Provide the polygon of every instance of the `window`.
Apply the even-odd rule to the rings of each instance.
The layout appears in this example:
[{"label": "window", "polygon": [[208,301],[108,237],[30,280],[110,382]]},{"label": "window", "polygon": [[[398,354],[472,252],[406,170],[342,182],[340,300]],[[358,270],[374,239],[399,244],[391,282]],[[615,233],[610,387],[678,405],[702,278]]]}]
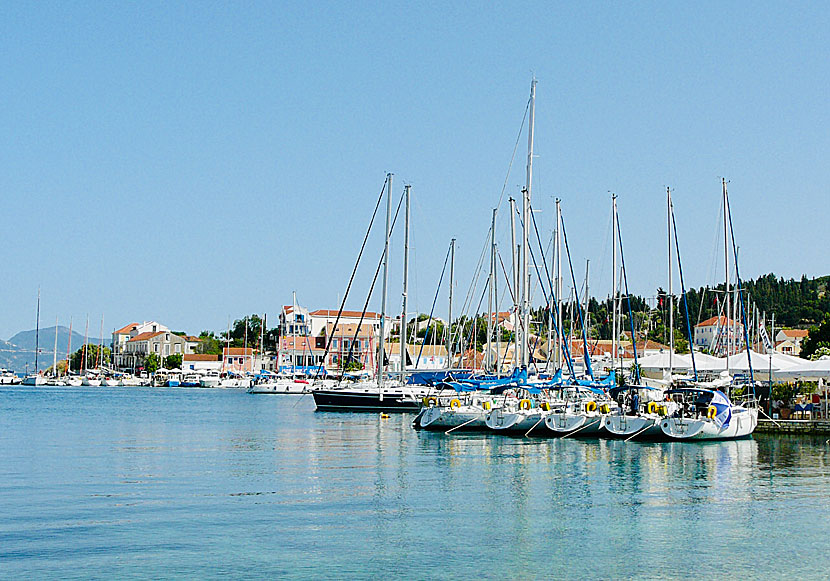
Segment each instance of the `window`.
[{"label": "window", "polygon": [[155,343],[153,344],[154,352],[157,353],[159,352],[159,343]]},{"label": "window", "polygon": [[178,344],[178,343],[174,345],[174,352],[176,353],[180,353],[181,351],[181,344]]}]

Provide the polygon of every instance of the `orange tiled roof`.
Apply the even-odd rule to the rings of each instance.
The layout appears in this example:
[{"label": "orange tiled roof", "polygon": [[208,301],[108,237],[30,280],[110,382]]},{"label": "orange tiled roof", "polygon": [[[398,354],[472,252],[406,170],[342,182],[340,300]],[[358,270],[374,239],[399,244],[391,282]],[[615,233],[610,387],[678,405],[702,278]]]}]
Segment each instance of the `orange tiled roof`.
[{"label": "orange tiled roof", "polygon": [[225,347],[223,350],[223,355],[238,356],[253,356],[253,348],[229,348]]},{"label": "orange tiled roof", "polygon": [[808,330],[796,329],[782,329],[782,332],[788,337],[796,338],[801,337],[807,337],[809,332]]},{"label": "orange tiled roof", "polygon": [[134,328],[138,326],[138,323],[131,323],[114,332],[114,334],[129,334]]},{"label": "orange tiled roof", "polygon": [[219,361],[219,355],[211,354],[183,354],[183,361]]},{"label": "orange tiled roof", "polygon": [[158,332],[147,332],[141,333],[135,337],[131,338],[128,342],[132,342],[145,341],[160,335],[164,334],[165,332],[160,331]]},{"label": "orange tiled roof", "polygon": [[[364,314],[360,311],[343,310],[340,317],[355,318],[360,318],[362,314],[364,319],[379,319],[380,315],[373,312],[367,312]],[[311,316],[324,317],[332,317],[336,318],[338,314],[338,310],[319,309],[308,314]]]},{"label": "orange tiled roof", "polygon": [[696,325],[695,327],[721,326],[731,325],[732,324],[737,323],[737,321],[731,320],[724,316],[715,316],[717,317],[712,317]]}]

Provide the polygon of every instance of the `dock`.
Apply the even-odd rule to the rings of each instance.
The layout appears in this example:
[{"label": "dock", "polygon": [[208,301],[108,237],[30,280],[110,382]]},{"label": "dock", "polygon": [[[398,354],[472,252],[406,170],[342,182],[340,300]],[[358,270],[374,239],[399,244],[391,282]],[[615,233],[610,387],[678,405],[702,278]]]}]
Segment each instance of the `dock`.
[{"label": "dock", "polygon": [[798,434],[830,434],[830,420],[792,419],[783,420],[781,419],[772,420],[768,419],[759,419],[757,427],[755,431],[759,433]]}]

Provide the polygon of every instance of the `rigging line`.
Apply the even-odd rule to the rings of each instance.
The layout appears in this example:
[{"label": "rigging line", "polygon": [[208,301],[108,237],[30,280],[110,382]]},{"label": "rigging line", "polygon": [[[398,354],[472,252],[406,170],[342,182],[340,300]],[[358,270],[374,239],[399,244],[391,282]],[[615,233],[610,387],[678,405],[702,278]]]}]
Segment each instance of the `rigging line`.
[{"label": "rigging line", "polygon": [[[447,251],[447,252],[442,270],[434,297],[430,313],[424,338],[415,363],[415,369],[417,370],[423,350],[425,344],[430,334],[432,320],[435,306],[438,296],[449,259],[451,248],[451,244]],[[417,333],[417,321],[416,323],[416,335]]]},{"label": "rigging line", "polygon": [[694,353],[694,346],[691,326],[690,325],[688,310],[688,303],[682,268],[676,224],[673,204],[670,199],[669,205],[672,221],[672,228],[674,233],[675,245],[678,263],[678,267],[684,304],[685,318],[690,351],[693,368],[694,378],[697,382],[698,377]]},{"label": "rigging line", "polygon": [[[360,318],[356,327],[354,336],[352,338],[346,360],[348,362],[352,361],[354,343],[357,339],[359,335],[375,285],[384,261],[388,247],[385,247],[378,262],[375,274],[362,310]],[[401,206],[405,196],[405,189],[397,206],[394,217],[390,226],[390,237],[394,229]],[[381,345],[381,356],[386,351]],[[332,334],[336,333],[336,326],[332,330]],[[381,344],[385,338],[381,336]],[[340,382],[342,384],[342,374]]]},{"label": "rigging line", "polygon": [[617,230],[624,285],[627,299],[631,331],[631,335],[634,357],[634,370],[635,384],[640,384],[640,372],[639,368],[636,341],[635,323],[632,311],[631,302],[631,296],[629,293],[627,278],[627,270],[625,266],[624,256],[619,218],[619,213],[616,217],[617,225]]},{"label": "rigging line", "polygon": [[[586,329],[581,305],[577,296],[577,308],[579,315],[582,329],[584,356],[587,369],[592,380],[594,379],[593,371],[591,366],[590,355],[588,352],[587,344]],[[563,220],[561,225],[564,243],[568,259],[571,276],[574,287],[576,287],[576,283],[572,263],[566,231]]]},{"label": "rigging line", "polygon": [[753,388],[753,398],[755,395],[755,384],[753,367],[751,360],[750,347],[748,334],[747,315],[742,291],[741,290],[742,283],[739,271],[738,260],[738,252],[734,237],[733,225],[731,213],[731,206],[727,196],[725,202],[729,222],[730,236],[732,240],[733,251],[735,259],[735,268],[737,283],[737,292],[740,298],[743,324],[743,332],[746,346],[748,366],[750,373],[750,378]]},{"label": "rigging line", "polygon": [[[335,329],[339,321],[352,285],[360,262],[364,252],[367,242],[370,233],[384,194],[386,190],[388,181],[387,175],[380,193],[360,250],[342,301],[334,325]],[[326,358],[330,350],[333,336],[329,338],[321,363],[315,375],[315,380],[312,381],[312,386],[322,370]]]}]

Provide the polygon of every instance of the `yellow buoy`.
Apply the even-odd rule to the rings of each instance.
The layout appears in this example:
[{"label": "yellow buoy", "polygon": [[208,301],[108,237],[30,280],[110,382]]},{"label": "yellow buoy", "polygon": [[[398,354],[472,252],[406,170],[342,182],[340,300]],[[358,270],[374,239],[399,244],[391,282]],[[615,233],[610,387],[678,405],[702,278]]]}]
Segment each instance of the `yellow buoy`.
[{"label": "yellow buoy", "polygon": [[383,419],[387,419],[391,416],[388,413],[382,412],[380,415],[381,418]]}]

